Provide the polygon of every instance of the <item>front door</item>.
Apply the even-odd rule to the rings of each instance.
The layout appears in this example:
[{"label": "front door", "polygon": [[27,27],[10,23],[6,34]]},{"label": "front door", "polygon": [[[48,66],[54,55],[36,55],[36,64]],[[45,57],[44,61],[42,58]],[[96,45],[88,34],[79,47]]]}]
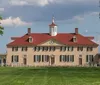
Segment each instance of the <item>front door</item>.
[{"label": "front door", "polygon": [[25,58],[23,58],[23,62],[25,66],[27,63],[27,59]]},{"label": "front door", "polygon": [[79,65],[82,65],[82,58],[79,58]]},{"label": "front door", "polygon": [[55,57],[51,57],[51,65],[54,65],[55,61]]}]

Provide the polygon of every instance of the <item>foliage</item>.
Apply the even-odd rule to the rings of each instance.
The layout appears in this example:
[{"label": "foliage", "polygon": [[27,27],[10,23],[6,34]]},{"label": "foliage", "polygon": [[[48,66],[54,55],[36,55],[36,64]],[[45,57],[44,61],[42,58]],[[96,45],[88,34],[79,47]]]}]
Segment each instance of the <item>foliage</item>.
[{"label": "foliage", "polygon": [[[1,26],[1,21],[0,24],[0,35],[3,35],[4,31],[3,33],[4,30],[4,27]],[[0,20],[2,20],[2,17],[0,15]]]}]

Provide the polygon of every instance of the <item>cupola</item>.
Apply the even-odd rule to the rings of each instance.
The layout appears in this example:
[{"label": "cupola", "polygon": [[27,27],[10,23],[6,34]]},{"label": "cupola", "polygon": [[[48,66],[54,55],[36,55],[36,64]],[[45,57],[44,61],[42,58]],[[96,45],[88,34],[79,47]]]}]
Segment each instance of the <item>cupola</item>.
[{"label": "cupola", "polygon": [[54,17],[52,19],[52,24],[49,25],[49,34],[52,36],[56,36],[57,34],[57,25],[55,24]]}]

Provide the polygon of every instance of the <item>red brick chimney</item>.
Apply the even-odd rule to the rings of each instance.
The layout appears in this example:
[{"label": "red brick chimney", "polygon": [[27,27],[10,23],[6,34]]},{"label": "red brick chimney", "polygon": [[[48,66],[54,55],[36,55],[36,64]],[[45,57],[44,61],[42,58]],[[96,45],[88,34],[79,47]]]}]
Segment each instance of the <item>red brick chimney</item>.
[{"label": "red brick chimney", "polygon": [[31,28],[28,28],[28,34],[32,33],[31,32]]},{"label": "red brick chimney", "polygon": [[78,34],[78,28],[75,28],[75,34]]}]

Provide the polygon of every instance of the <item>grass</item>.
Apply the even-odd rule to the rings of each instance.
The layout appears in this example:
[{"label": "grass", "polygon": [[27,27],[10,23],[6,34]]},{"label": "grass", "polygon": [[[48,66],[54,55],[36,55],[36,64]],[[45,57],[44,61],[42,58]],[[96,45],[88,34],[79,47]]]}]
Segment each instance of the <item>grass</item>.
[{"label": "grass", "polygon": [[78,67],[35,67],[37,68],[33,67],[17,67],[19,68],[12,67],[14,68],[10,67],[0,67],[0,85],[100,85],[100,68],[90,67],[92,68]]}]

